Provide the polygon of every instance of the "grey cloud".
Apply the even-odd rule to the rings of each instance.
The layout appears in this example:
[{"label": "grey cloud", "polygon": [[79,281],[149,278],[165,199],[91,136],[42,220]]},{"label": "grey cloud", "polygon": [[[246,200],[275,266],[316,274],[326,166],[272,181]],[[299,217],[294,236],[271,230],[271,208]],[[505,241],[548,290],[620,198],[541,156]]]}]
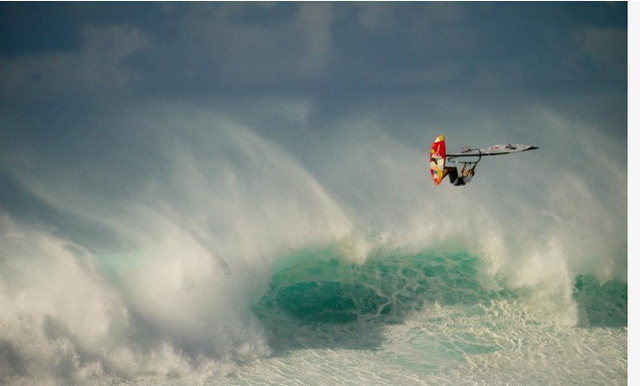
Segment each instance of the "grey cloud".
[{"label": "grey cloud", "polygon": [[[625,32],[606,27],[595,29],[591,27],[550,25],[536,21],[540,14],[564,17],[568,9],[539,6],[529,15],[526,7],[518,7],[511,13],[491,5],[427,4],[397,6],[386,3],[338,4],[324,3],[248,4],[220,3],[183,6],[161,5],[158,22],[143,21],[137,16],[135,23],[105,22],[85,25],[80,51],[2,59],[0,81],[4,88],[34,95],[43,91],[83,95],[93,90],[115,93],[130,92],[154,97],[227,98],[239,95],[272,94],[306,95],[314,97],[358,95],[441,95],[454,93],[481,96],[486,91],[500,99],[522,93],[522,88],[548,94],[577,85],[589,86],[594,74],[603,73],[602,83],[606,83],[613,65],[619,68],[625,53],[620,40]],[[580,54],[590,57],[596,68],[585,66]]]},{"label": "grey cloud", "polygon": [[304,43],[305,51],[301,64],[304,69],[314,71],[322,71],[325,67],[332,48],[332,13],[331,6],[324,4],[314,5],[304,6],[299,8],[297,19],[296,23],[304,34],[306,42]]},{"label": "grey cloud", "polygon": [[45,97],[52,98],[72,95],[76,97],[106,93],[108,94],[118,91],[126,90],[133,78],[132,70],[126,63],[127,58],[144,48],[148,43],[147,37],[136,28],[126,25],[114,25],[105,27],[88,26],[83,29],[81,49],[77,52],[64,52],[0,59],[0,87],[3,91],[2,98],[31,97]]},{"label": "grey cloud", "polygon": [[357,7],[358,11],[356,18],[357,22],[365,29],[373,33],[388,31],[396,25],[393,15],[394,6],[387,4],[374,5],[368,4],[361,5],[356,3],[355,7]]},{"label": "grey cloud", "polygon": [[620,28],[606,27],[589,27],[582,28],[574,32],[574,36],[579,46],[583,51],[591,60],[595,64],[603,67],[607,70],[616,72],[622,74],[626,72],[627,46],[627,35],[626,30]]}]

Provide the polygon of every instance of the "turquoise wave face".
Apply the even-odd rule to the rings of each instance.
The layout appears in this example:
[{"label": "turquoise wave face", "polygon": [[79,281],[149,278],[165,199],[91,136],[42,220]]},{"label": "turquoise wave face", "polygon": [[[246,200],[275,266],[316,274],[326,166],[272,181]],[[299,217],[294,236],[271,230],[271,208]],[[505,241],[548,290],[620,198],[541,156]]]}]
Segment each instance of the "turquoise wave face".
[{"label": "turquoise wave face", "polygon": [[592,276],[588,275],[576,277],[573,294],[575,300],[580,308],[583,317],[582,324],[587,326],[598,327],[623,327],[627,326],[627,284],[619,281],[610,281],[602,283]]},{"label": "turquoise wave face", "polygon": [[498,298],[513,297],[515,293],[505,290],[489,291],[479,284],[479,260],[464,252],[443,255],[430,252],[425,252],[414,255],[374,256],[361,265],[345,262],[336,247],[302,251],[283,258],[275,269],[268,292],[256,306],[257,313],[283,312],[301,322],[346,323],[358,320],[375,320],[387,323],[399,322],[409,312],[421,309],[428,304],[437,303],[441,305],[464,304],[476,304]]},{"label": "turquoise wave face", "polygon": [[[517,300],[526,290],[511,290],[499,285],[494,289],[488,289],[481,284],[484,280],[481,260],[463,251],[452,253],[441,253],[426,251],[413,255],[399,255],[380,254],[372,256],[362,265],[346,262],[336,247],[331,246],[326,248],[308,249],[284,256],[275,267],[268,291],[254,307],[255,314],[264,319],[272,319],[275,314],[282,313],[301,323],[319,323],[344,324],[356,321],[371,321],[383,323],[400,323],[408,313],[436,304],[443,305],[474,305],[509,299]],[[581,314],[581,326],[624,327],[627,323],[627,284],[618,281],[600,282],[592,276],[580,276],[576,278],[573,295]]]}]

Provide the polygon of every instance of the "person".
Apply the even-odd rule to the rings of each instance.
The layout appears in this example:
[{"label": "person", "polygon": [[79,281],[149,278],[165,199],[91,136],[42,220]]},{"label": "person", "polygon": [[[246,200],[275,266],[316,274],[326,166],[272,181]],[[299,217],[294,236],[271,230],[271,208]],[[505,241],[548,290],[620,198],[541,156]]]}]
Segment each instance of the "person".
[{"label": "person", "polygon": [[460,186],[468,184],[473,177],[475,173],[475,167],[477,166],[477,162],[470,162],[474,165],[467,169],[469,162],[465,162],[464,161],[462,169],[458,173],[458,168],[453,166],[447,166],[444,171],[443,178],[448,175],[451,184],[455,186]]}]

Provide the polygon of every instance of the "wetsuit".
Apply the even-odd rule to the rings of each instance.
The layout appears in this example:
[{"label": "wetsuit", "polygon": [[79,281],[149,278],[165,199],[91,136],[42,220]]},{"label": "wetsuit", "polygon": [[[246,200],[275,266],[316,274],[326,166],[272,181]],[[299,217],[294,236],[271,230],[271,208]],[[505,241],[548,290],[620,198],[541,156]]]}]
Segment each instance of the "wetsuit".
[{"label": "wetsuit", "polygon": [[447,167],[447,170],[450,182],[452,184],[455,186],[460,186],[464,185],[470,181],[472,177],[472,175],[471,175],[464,177],[460,176],[456,167]]}]

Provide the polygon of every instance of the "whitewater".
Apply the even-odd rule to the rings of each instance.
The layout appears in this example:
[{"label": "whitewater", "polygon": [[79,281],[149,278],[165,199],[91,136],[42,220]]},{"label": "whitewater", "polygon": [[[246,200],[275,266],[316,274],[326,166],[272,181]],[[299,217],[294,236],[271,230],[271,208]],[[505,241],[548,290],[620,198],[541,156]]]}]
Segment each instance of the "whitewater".
[{"label": "whitewater", "polygon": [[[319,131],[309,118],[309,107],[302,103],[265,103],[244,108],[268,112],[268,119],[283,126],[275,133],[239,113],[169,101],[117,107],[90,119],[62,123],[85,128],[76,138],[60,138],[47,155],[17,146],[3,156],[3,180],[12,182],[16,199],[0,207],[0,384],[204,384],[208,385],[287,384],[331,385],[336,384],[627,384],[627,304],[626,153],[617,151],[622,140],[571,120],[549,108],[535,107],[515,113],[526,125],[486,128],[496,122],[477,123],[473,134],[436,120],[424,123],[410,138],[394,135],[375,113],[354,109],[350,115],[337,117]],[[435,136],[445,131],[449,146],[515,141],[540,146],[536,152],[481,161],[472,184],[461,188],[432,185],[427,164],[427,148]],[[571,157],[559,150],[571,148]]]}]

